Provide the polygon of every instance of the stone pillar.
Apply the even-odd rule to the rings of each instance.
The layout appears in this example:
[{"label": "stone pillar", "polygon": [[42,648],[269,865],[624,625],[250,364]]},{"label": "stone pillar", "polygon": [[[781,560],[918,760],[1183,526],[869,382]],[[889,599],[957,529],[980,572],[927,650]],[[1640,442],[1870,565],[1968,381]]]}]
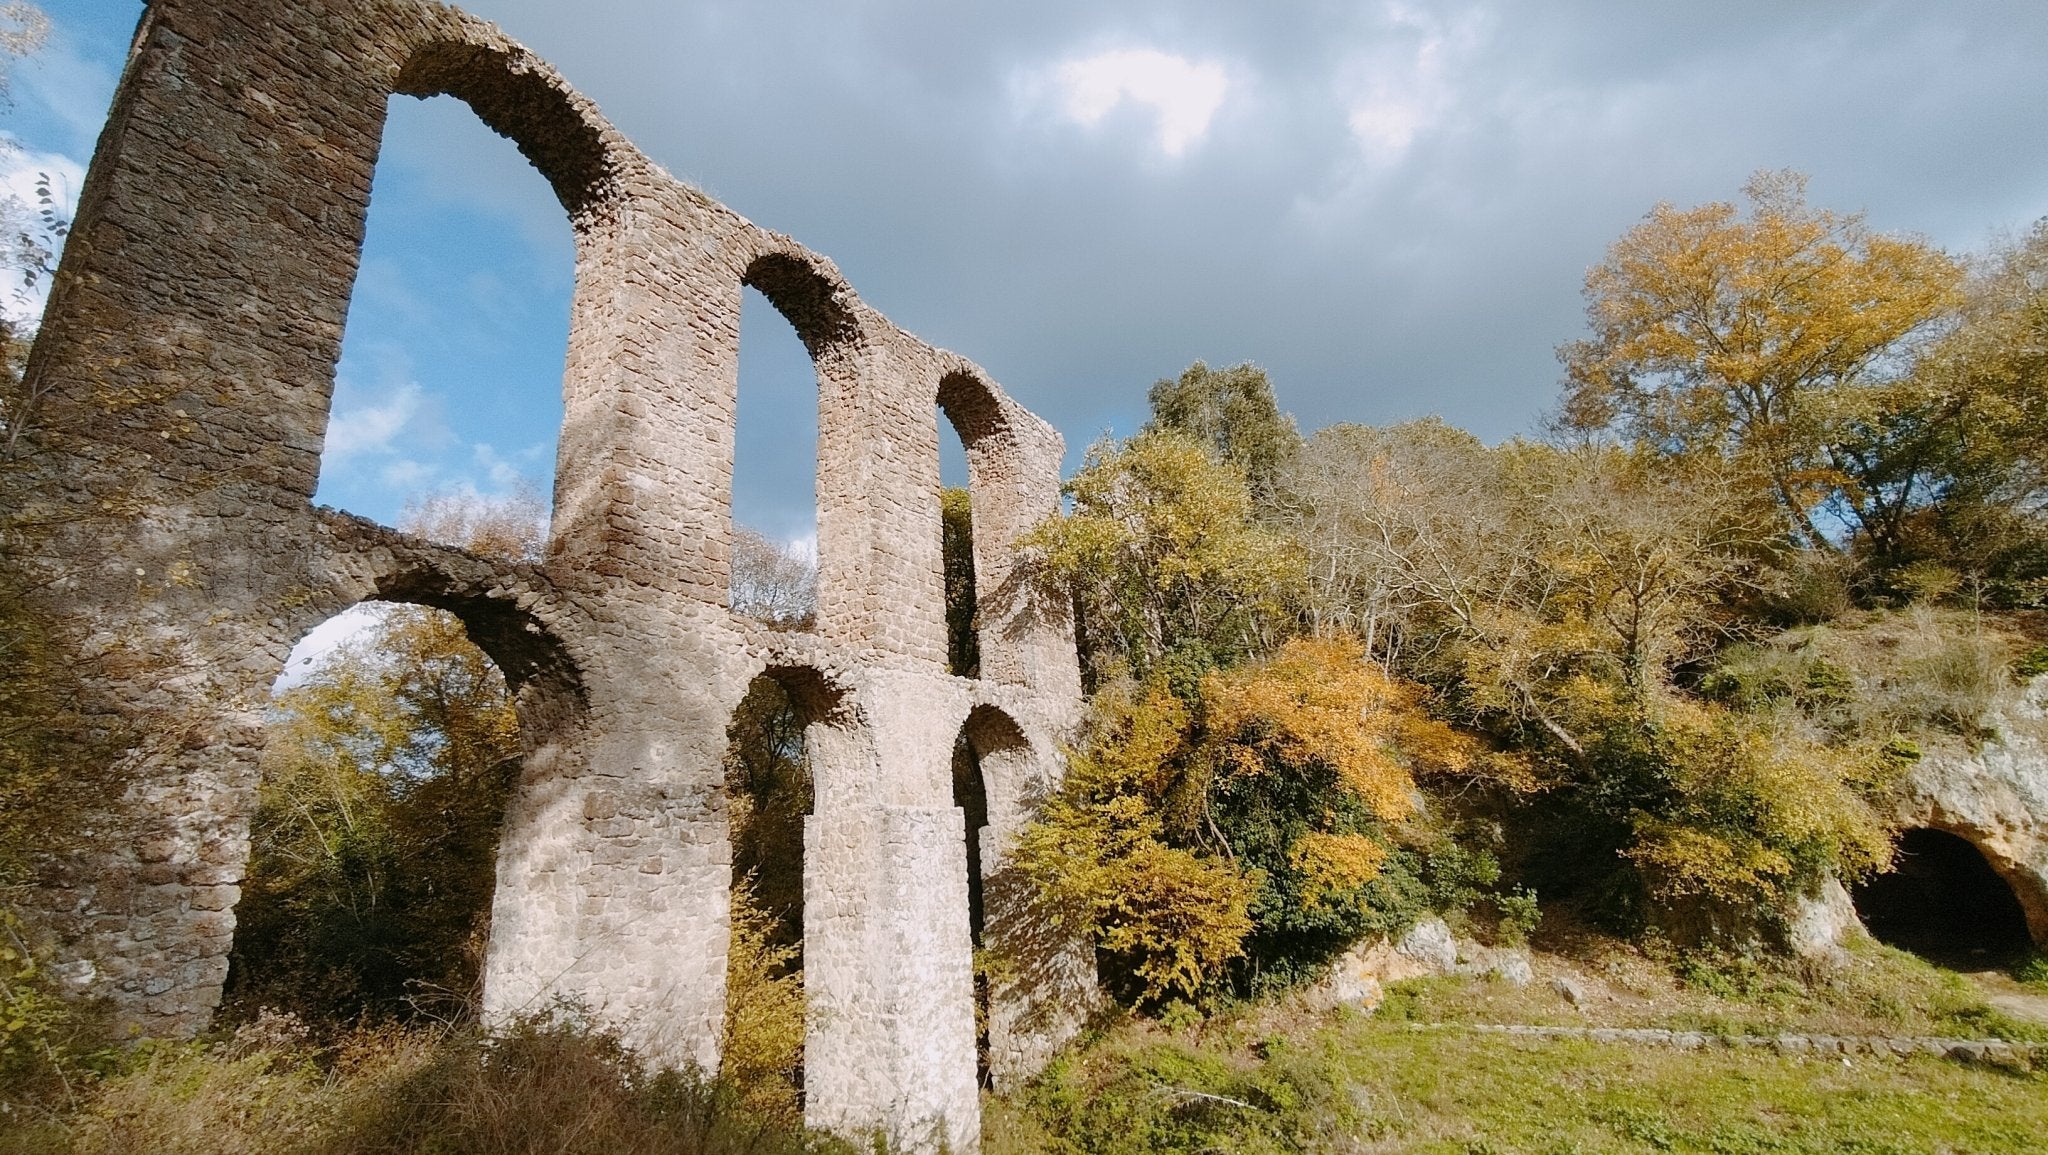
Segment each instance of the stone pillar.
[{"label": "stone pillar", "polygon": [[730,561],[730,476],[738,355],[739,293],[687,195],[648,193],[579,236],[578,279],[572,317],[548,568],[560,584],[590,588],[640,587],[722,608],[726,603]]},{"label": "stone pillar", "polygon": [[[567,744],[531,751],[505,817],[482,999],[487,1020],[498,1022],[547,1011],[560,999],[576,1004],[620,1032],[626,1041],[657,1062],[715,1069],[724,1014],[731,857],[716,756],[721,744],[688,712],[652,693],[625,695],[612,692],[607,670],[585,727]],[[650,690],[674,686],[670,676],[652,680]]]},{"label": "stone pillar", "polygon": [[917,1149],[935,1150],[941,1140],[964,1152],[979,1144],[979,1124],[971,942],[969,932],[964,818],[950,802],[951,717],[956,717],[957,681],[940,674],[872,670],[860,688],[858,722],[813,726],[807,735],[816,790],[815,814],[806,821],[805,978],[808,1008],[805,1062],[808,1122],[855,1135],[878,1129]]},{"label": "stone pillar", "polygon": [[1099,1002],[1092,945],[1083,937],[1049,924],[1033,909],[1028,885],[1008,862],[1022,827],[1033,818],[1043,795],[1056,788],[1063,770],[1053,742],[1033,743],[1006,713],[981,705],[970,714],[963,728],[988,807],[988,826],[978,835],[984,918],[983,945],[998,961],[988,992],[989,1071],[996,1090],[1012,1090],[1037,1073],[1057,1050],[1076,1035]]},{"label": "stone pillar", "polygon": [[20,396],[37,398],[22,424],[34,476],[8,498],[48,535],[16,560],[35,568],[42,614],[87,685],[78,709],[103,721],[122,746],[102,769],[111,795],[92,860],[57,864],[36,902],[53,914],[79,993],[109,999],[120,1022],[150,1033],[187,1034],[204,1026],[219,998],[244,867],[267,693],[296,634],[330,594],[313,564],[309,506],[386,98],[362,58],[378,49],[337,35],[339,23],[293,13],[289,28],[248,20],[250,5],[162,0],[147,9],[90,172]]},{"label": "stone pillar", "polygon": [[965,832],[960,810],[952,807],[862,806],[813,816],[806,821],[805,980],[807,997],[806,1072],[807,1123],[853,1135],[878,1130],[915,1149],[932,1150],[942,1141],[966,1153],[979,1147],[979,1122],[971,949],[966,927]]}]

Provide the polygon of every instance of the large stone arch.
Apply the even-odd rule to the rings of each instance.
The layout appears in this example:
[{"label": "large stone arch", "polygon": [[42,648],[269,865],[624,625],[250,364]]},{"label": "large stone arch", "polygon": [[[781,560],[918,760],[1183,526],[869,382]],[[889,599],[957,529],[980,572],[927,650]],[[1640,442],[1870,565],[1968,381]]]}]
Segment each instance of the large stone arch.
[{"label": "large stone arch", "polygon": [[512,141],[550,185],[578,231],[617,208],[622,198],[621,176],[638,166],[637,157],[589,102],[544,63],[481,23],[464,20],[457,24],[463,36],[432,38],[413,46],[391,85],[392,92],[422,98],[446,94],[466,103],[486,125]]},{"label": "large stone arch", "polygon": [[[866,328],[861,304],[831,262],[772,236],[761,236],[758,251],[744,250],[739,283],[757,289],[792,327],[812,359],[817,386],[818,446],[816,507],[818,562],[817,632],[829,637],[853,639],[864,634],[877,609],[868,592],[875,518],[869,486],[860,483],[873,472],[864,460],[875,448],[867,435],[873,423],[867,382],[875,377],[871,363],[876,342]],[[729,507],[732,463],[729,455],[725,465]]]},{"label": "large stone arch", "polygon": [[[721,796],[725,723],[753,675],[811,669],[833,687],[824,746],[839,746],[805,835],[817,929],[807,976],[834,1010],[818,1017],[807,1062],[813,1122],[971,1149],[978,1129],[964,821],[950,794],[950,757],[963,720],[986,705],[1024,736],[1033,788],[1058,780],[1060,743],[1079,715],[1078,672],[1064,607],[1033,604],[1007,551],[1018,532],[1057,506],[1062,440],[962,357],[929,347],[861,303],[830,262],[748,221],[648,162],[551,69],[490,26],[430,0],[155,0],[146,8],[18,396],[31,470],[6,496],[46,530],[19,563],[87,684],[84,712],[119,719],[127,738],[109,771],[129,787],[96,855],[50,871],[37,893],[80,987],[144,1033],[177,1035],[203,1028],[220,994],[248,841],[266,695],[293,642],[317,621],[370,596],[434,605],[453,611],[518,686],[528,751],[504,827],[482,1010],[499,1018],[576,1000],[660,1060],[715,1065],[723,1007],[731,849]],[[310,506],[386,109],[392,94],[453,94],[516,144],[554,188],[575,230],[577,264],[550,540],[539,566],[505,566]],[[740,286],[751,283],[787,314],[820,367],[820,535],[828,570],[819,630],[776,635],[726,609]],[[936,401],[973,436],[985,646],[1002,655],[979,680],[948,676],[939,560]],[[1014,1066],[1022,1072],[1076,1025],[1049,1017]],[[1061,972],[1033,1006],[1084,1006]]]},{"label": "large stone arch", "polygon": [[1078,698],[1079,686],[1065,658],[1074,647],[1071,607],[1039,596],[1020,563],[1016,541],[1059,506],[1057,455],[1064,449],[1056,432],[1005,395],[976,365],[942,354],[932,402],[952,425],[967,455],[973,515],[978,634],[983,678],[1025,686],[1060,698]]}]

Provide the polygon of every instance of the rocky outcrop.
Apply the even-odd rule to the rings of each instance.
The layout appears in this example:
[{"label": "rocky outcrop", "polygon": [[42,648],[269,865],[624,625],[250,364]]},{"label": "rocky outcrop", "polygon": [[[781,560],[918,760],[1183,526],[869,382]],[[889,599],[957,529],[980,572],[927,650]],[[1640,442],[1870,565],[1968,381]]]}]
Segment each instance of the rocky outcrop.
[{"label": "rocky outcrop", "polygon": [[1956,835],[1972,844],[2015,892],[2035,942],[2048,947],[2048,674],[2001,695],[1980,723],[1989,736],[1973,750],[1958,741],[1928,748],[1911,772],[1898,814],[1905,827],[1929,827]]},{"label": "rocky outcrop", "polygon": [[1455,936],[1443,919],[1433,918],[1415,924],[1398,940],[1375,938],[1362,941],[1340,956],[1327,976],[1310,990],[1310,1003],[1326,1007],[1347,1006],[1369,1013],[1377,1009],[1384,996],[1384,984],[1413,978],[1459,976],[1487,976],[1519,986],[1533,981],[1533,969],[1528,951],[1518,947],[1490,947]]}]

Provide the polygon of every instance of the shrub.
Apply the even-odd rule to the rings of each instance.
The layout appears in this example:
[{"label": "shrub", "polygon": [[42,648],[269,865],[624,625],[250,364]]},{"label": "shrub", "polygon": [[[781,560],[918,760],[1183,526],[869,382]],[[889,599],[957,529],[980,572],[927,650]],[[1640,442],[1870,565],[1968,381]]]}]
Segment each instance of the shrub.
[{"label": "shrub", "polygon": [[1591,913],[1626,932],[1656,925],[1682,943],[1746,940],[1768,930],[1795,895],[1827,875],[1853,880],[1889,862],[1892,827],[1879,806],[1908,761],[1896,744],[1820,742],[1775,714],[1756,715],[1674,700],[1652,717],[1615,717],[1597,732],[1582,761],[1564,768],[1565,779],[1540,806],[1536,844],[1526,851],[1532,881],[1556,894],[1577,894],[1592,901]]},{"label": "shrub", "polygon": [[768,1155],[852,1150],[850,1145],[804,1133],[756,1112],[734,1085],[687,1071],[655,1071],[610,1034],[592,1028],[573,1012],[560,1012],[519,1022],[497,1036],[459,1033],[408,1061],[378,1065],[354,1081],[326,1141],[308,1149],[309,1155],[366,1155],[389,1152],[462,1152],[466,1155],[513,1155],[536,1151],[576,1155],[723,1155],[745,1152]]},{"label": "shrub", "polygon": [[[1900,613],[1871,613],[1841,620],[1831,626],[1791,631],[1760,645],[1730,647],[1699,682],[1704,697],[1747,711],[1793,708],[1841,740],[1883,741],[1897,734],[1944,733],[1980,739],[1982,720],[2007,682],[2008,656],[2018,650],[2018,640],[1992,621],[1961,612],[1918,606]],[[2024,679],[2048,667],[2030,652],[2011,665],[2012,675]]]},{"label": "shrub", "polygon": [[[1169,1041],[1115,1045],[1057,1059],[1027,1094],[1024,1120],[1005,1120],[1004,1131],[1036,1130],[1039,1151],[1096,1155],[1126,1155],[1228,1151],[1248,1155],[1323,1149],[1344,1139],[1356,1121],[1356,1109],[1342,1081],[1343,1066],[1334,1055],[1272,1039],[1262,1046],[1263,1058],[1224,1056]],[[1000,1149],[1031,1149],[1013,1138]]]},{"label": "shrub", "polygon": [[750,1111],[792,1127],[802,1125],[804,1006],[800,949],[773,941],[774,918],[761,907],[750,884],[734,887],[727,978],[727,1013],[721,1043],[721,1071]]},{"label": "shrub", "polygon": [[516,1022],[503,1031],[385,1028],[351,1034],[332,1047],[314,1047],[295,1020],[266,1013],[224,1042],[146,1043],[117,1055],[70,1114],[44,1114],[28,1124],[0,1130],[0,1155],[125,1155],[132,1152],[173,1155],[521,1155],[540,1151],[576,1155],[853,1155],[856,1146],[762,1113],[734,1083],[688,1071],[660,1071],[571,1009]]},{"label": "shrub", "polygon": [[1423,713],[1421,688],[1387,676],[1350,640],[1304,639],[1289,643],[1270,659],[1202,678],[1192,704],[1173,693],[1163,677],[1146,687],[1119,686],[1097,694],[1092,736],[1074,756],[1065,786],[1021,838],[1016,859],[1049,913],[1096,938],[1112,990],[1134,1004],[1156,1006],[1171,998],[1204,1000],[1228,986],[1240,992],[1298,980],[1366,932],[1396,932],[1424,912],[1469,901],[1499,875],[1491,857],[1466,853],[1418,815],[1416,773],[1483,775],[1489,762],[1481,747]]}]

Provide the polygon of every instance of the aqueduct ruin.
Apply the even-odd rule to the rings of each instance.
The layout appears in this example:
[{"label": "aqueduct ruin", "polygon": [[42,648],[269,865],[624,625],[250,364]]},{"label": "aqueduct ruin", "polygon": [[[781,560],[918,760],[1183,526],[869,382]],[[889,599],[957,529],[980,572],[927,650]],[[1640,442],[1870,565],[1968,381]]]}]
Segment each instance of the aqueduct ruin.
[{"label": "aqueduct ruin", "polygon": [[[814,1124],[971,1147],[979,1136],[967,838],[951,761],[961,734],[982,757],[987,935],[1027,964],[990,996],[991,1064],[998,1081],[1028,1072],[1066,1036],[1092,988],[1092,961],[1010,899],[1000,871],[1004,842],[1062,768],[1057,744],[1079,716],[1079,681],[1066,607],[1038,604],[1014,578],[1008,542],[1057,504],[1062,438],[963,359],[908,336],[858,299],[831,263],[679,183],[637,150],[549,67],[487,24],[428,0],[154,0],[144,12],[26,375],[31,504],[48,540],[34,558],[42,604],[95,690],[86,712],[124,739],[119,797],[97,853],[59,864],[40,894],[67,937],[67,977],[150,1034],[190,1033],[206,1024],[221,995],[245,865],[268,692],[291,647],[313,625],[367,598],[449,609],[505,672],[517,695],[525,759],[502,835],[484,989],[485,1012],[502,1017],[564,997],[584,1004],[654,1056],[713,1065],[723,1013],[732,851],[720,770],[729,716],[759,674],[802,688],[817,805],[805,825],[806,1107]],[[550,183],[573,225],[577,257],[551,537],[540,565],[501,565],[311,504],[389,96],[455,95],[517,146]],[[815,362],[819,384],[819,608],[813,631],[778,634],[726,609],[741,287],[759,288],[793,324]],[[968,453],[980,605],[980,677],[947,674],[935,405],[952,421]]]}]

